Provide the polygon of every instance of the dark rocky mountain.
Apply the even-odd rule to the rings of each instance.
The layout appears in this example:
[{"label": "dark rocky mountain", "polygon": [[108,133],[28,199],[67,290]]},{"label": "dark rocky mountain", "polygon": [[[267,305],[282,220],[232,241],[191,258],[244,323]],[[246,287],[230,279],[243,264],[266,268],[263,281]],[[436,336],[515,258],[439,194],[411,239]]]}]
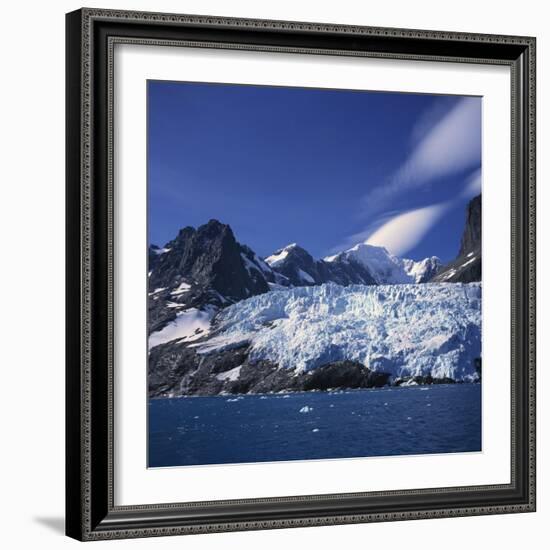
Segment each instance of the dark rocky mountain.
[{"label": "dark rocky mountain", "polygon": [[207,305],[219,308],[254,295],[269,291],[268,281],[276,278],[269,266],[255,255],[249,248],[238,243],[229,225],[223,224],[216,220],[212,220],[198,228],[186,227],[179,232],[177,237],[161,248],[153,245],[149,249],[149,332],[157,331],[176,318],[177,312],[184,308],[202,308]]},{"label": "dark rocky mountain", "polygon": [[480,248],[481,244],[481,219],[482,215],[481,200],[481,195],[479,195],[470,201],[467,208],[465,228],[462,236],[459,256],[465,256],[470,252]]},{"label": "dark rocky mountain", "polygon": [[249,249],[241,246],[236,240],[230,226],[211,219],[208,223],[196,229],[188,227],[181,230],[176,238],[168,243],[164,248],[156,251],[156,259],[153,263],[149,283],[150,289],[170,287],[182,281],[187,281],[202,287],[214,289],[229,300],[239,300],[270,290],[260,268],[251,269],[242,256],[250,253]]},{"label": "dark rocky mountain", "polygon": [[[160,331],[188,309],[215,311],[241,300],[279,288],[295,286],[312,286],[331,282],[345,286],[352,284],[362,284],[367,285],[397,282],[425,282],[428,275],[440,268],[437,258],[427,258],[420,263],[391,257],[384,249],[380,252],[393,269],[403,275],[395,279],[382,278],[369,267],[369,259],[355,253],[343,253],[328,260],[315,260],[307,251],[295,244],[279,250],[264,260],[251,249],[237,241],[229,225],[211,219],[208,223],[197,228],[187,227],[181,229],[176,237],[162,247],[151,245],[148,251],[148,271],[149,282],[148,319],[149,333]],[[375,265],[381,266],[378,257]]]},{"label": "dark rocky mountain", "polygon": [[443,267],[431,280],[433,282],[461,282],[465,283],[481,281],[482,262],[481,255],[481,224],[482,220],[481,195],[478,195],[470,201],[467,207],[465,225],[457,258]]},{"label": "dark rocky mountain", "polygon": [[220,309],[238,301],[282,287],[314,285],[332,281],[343,285],[354,284],[376,284],[366,267],[349,260],[329,263],[322,260],[317,261],[305,250],[293,244],[278,252],[285,261],[269,263],[270,259],[263,260],[251,249],[237,241],[229,225],[223,224],[216,220],[211,220],[206,224],[197,228],[187,227],[181,229],[176,237],[161,248],[155,245],[150,246],[148,252],[149,299],[148,304],[149,333],[159,331],[169,323],[175,320],[178,314],[191,308],[202,310],[207,307]]},{"label": "dark rocky mountain", "polygon": [[323,260],[315,260],[307,251],[296,244],[292,244],[277,251],[265,260],[273,270],[283,275],[292,286],[309,286],[332,282],[346,286],[352,284],[376,284],[376,282],[366,267],[357,262],[346,260],[327,262]]}]

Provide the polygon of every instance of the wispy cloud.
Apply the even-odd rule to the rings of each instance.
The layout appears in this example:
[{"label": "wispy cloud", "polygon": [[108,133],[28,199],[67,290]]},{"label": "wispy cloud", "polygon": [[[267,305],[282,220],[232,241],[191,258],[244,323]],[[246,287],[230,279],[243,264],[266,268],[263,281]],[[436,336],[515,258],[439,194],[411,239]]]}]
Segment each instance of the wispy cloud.
[{"label": "wispy cloud", "polygon": [[481,192],[481,169],[478,169],[471,174],[467,181],[466,185],[463,190],[460,196],[466,199],[470,199],[480,194]]},{"label": "wispy cloud", "polygon": [[402,214],[404,210],[390,210],[376,217],[375,220],[359,232],[350,235],[337,245],[328,250],[329,255],[335,254],[353,246],[360,242],[366,242],[367,239],[382,226],[392,219]]},{"label": "wispy cloud", "polygon": [[421,241],[434,224],[438,222],[443,215],[451,206],[452,202],[446,202],[428,206],[403,213],[394,217],[388,221],[368,237],[365,243],[377,246],[383,246],[391,253],[395,255],[400,256],[412,249]]},{"label": "wispy cloud", "polygon": [[[419,188],[439,178],[455,175],[478,166],[480,162],[481,144],[480,117],[481,104],[479,98],[462,98],[455,106],[435,120],[434,114],[425,118],[421,125],[413,130],[413,135],[423,135],[404,162],[388,180],[372,190],[363,197],[364,213],[369,215],[383,211],[397,198],[405,192]],[[431,122],[431,129],[426,127]]]},{"label": "wispy cloud", "polygon": [[[333,248],[331,252],[340,251],[361,242],[385,247],[395,255],[402,255],[416,246],[457,200],[469,199],[481,192],[481,103],[479,98],[461,98],[451,109],[445,110],[442,104],[437,104],[422,116],[412,130],[410,138],[413,146],[407,158],[387,180],[367,193],[362,199],[362,217],[370,218],[369,225],[362,230],[346,238],[340,245]],[[402,197],[413,191],[432,184],[439,179],[469,173],[464,187],[458,196],[445,202],[429,205],[413,210],[395,209]]]}]

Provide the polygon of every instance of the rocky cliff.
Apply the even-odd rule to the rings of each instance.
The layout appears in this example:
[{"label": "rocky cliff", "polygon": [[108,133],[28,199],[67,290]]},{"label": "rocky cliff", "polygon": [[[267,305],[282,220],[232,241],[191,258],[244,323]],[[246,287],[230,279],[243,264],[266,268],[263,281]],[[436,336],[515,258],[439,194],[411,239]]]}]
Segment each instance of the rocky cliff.
[{"label": "rocky cliff", "polygon": [[481,269],[482,264],[481,251],[482,210],[481,205],[481,194],[470,201],[467,207],[466,214],[465,225],[461,240],[460,247],[457,258],[443,267],[431,280],[434,282],[462,282],[464,283],[481,281]]}]

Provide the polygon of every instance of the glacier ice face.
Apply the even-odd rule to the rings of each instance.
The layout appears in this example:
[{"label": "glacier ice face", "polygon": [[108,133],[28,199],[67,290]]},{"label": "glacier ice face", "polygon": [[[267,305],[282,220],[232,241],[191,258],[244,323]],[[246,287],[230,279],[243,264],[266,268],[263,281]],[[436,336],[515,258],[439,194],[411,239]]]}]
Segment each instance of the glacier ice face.
[{"label": "glacier ice face", "polygon": [[250,345],[250,361],[270,360],[283,368],[293,368],[302,373],[328,363],[345,360],[357,361],[374,371],[389,373],[394,377],[427,376],[473,382],[477,377],[474,360],[481,356],[481,283],[460,284],[435,283],[427,285],[406,284],[374,286],[354,285],[346,287],[332,284],[310,287],[300,287],[259,295],[230,306],[219,313],[212,328],[211,337],[207,341],[194,344],[199,354],[206,354],[246,344]]}]

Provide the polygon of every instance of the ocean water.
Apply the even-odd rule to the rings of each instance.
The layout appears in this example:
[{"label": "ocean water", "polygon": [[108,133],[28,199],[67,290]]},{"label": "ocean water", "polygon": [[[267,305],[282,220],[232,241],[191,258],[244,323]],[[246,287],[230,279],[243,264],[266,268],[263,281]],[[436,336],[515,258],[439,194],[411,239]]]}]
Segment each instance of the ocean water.
[{"label": "ocean water", "polygon": [[481,450],[481,384],[457,384],[450,385],[418,386],[336,392],[314,392],[287,394],[201,397],[149,400],[149,435],[148,466],[155,467],[360,457],[440,453],[473,452]]}]

